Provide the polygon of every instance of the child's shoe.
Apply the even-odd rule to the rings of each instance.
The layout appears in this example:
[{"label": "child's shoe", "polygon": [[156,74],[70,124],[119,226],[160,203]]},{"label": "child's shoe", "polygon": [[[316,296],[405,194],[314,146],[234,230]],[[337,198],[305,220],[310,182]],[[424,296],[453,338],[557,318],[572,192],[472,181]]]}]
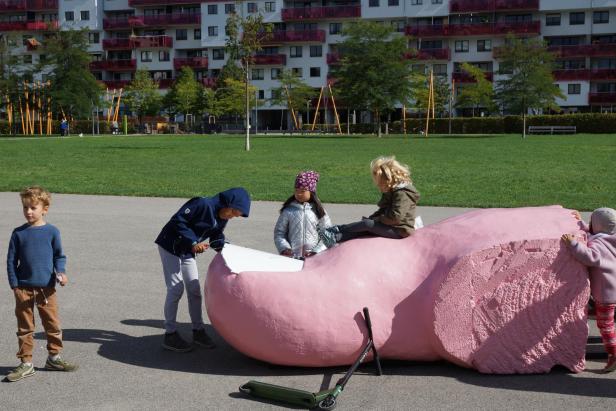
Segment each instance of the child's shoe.
[{"label": "child's shoe", "polygon": [[14,382],[30,376],[34,375],[36,371],[33,366],[33,364],[22,363],[14,369],[8,374],[7,373],[6,379],[10,382]]},{"label": "child's shoe", "polygon": [[187,352],[192,350],[192,345],[187,342],[183,339],[180,336],[176,331],[172,333],[165,333],[163,342],[162,347],[168,350],[179,352]]},{"label": "child's shoe", "polygon": [[204,329],[201,329],[197,330],[193,330],[193,342],[206,348],[215,348],[216,346],[214,342],[212,340],[207,334]]},{"label": "child's shoe", "polygon": [[55,358],[57,359],[52,359],[52,356],[48,357],[45,366],[47,370],[61,371],[70,372],[78,370],[78,365],[69,362],[65,360],[59,355]]},{"label": "child's shoe", "polygon": [[327,248],[332,248],[337,242],[336,234],[340,232],[336,226],[332,226],[322,230],[318,230],[318,234],[320,239]]},{"label": "child's shoe", "polygon": [[601,372],[604,373],[609,373],[616,370],[616,355],[609,355],[608,357],[608,361],[606,365]]}]

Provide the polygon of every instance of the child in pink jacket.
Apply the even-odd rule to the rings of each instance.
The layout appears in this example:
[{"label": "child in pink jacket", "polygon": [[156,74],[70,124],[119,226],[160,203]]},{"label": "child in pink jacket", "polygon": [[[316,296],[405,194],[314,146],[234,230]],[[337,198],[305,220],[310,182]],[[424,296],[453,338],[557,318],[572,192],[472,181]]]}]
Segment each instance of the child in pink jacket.
[{"label": "child in pink jacket", "polygon": [[[616,210],[609,208],[600,208],[593,211],[589,226],[584,228],[590,233],[587,243],[577,241],[573,234],[564,234],[562,238],[568,245],[575,259],[589,268],[591,288],[591,293],[596,305],[596,322],[601,334],[603,343],[608,354],[608,361],[603,371],[607,373],[616,370],[616,336],[614,328],[614,314],[616,306]],[[575,216],[579,218],[579,213]]]}]

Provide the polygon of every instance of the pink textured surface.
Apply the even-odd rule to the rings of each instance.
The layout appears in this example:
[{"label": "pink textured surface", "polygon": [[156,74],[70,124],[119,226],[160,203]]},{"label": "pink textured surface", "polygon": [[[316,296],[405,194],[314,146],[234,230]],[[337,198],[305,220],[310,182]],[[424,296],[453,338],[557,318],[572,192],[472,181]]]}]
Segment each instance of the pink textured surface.
[{"label": "pink textured surface", "polygon": [[365,306],[370,309],[376,346],[383,358],[430,361],[444,359],[488,373],[528,373],[547,372],[557,363],[577,372],[583,370],[587,327],[584,309],[589,293],[587,274],[584,268],[573,260],[559,242],[561,234],[580,230],[568,209],[549,207],[480,210],[467,213],[418,230],[414,236],[401,240],[374,238],[349,241],[307,260],[301,272],[255,272],[231,273],[220,255],[216,256],[209,268],[205,286],[207,312],[214,327],[235,348],[252,357],[272,363],[301,366],[332,366],[352,363],[368,337],[360,310]]}]

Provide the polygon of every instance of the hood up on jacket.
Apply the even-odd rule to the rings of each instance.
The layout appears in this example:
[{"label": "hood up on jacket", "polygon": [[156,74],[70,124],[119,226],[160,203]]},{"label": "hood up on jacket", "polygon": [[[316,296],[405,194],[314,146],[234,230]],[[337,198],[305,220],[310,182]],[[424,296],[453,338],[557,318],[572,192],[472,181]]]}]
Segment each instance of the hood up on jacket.
[{"label": "hood up on jacket", "polygon": [[229,207],[235,209],[240,210],[243,217],[248,217],[249,215],[251,201],[248,192],[243,188],[239,187],[237,188],[232,188],[225,191],[221,192],[217,195],[221,208]]}]

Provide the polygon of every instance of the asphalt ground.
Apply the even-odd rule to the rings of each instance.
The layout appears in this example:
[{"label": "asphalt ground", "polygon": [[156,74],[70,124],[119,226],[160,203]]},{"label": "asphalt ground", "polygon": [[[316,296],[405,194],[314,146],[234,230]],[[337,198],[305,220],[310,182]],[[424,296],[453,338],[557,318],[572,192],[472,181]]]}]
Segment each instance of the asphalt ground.
[{"label": "asphalt ground", "polygon": [[[238,386],[253,379],[315,392],[332,386],[345,372],[346,368],[321,368],[311,369],[275,366],[249,358],[233,349],[208,325],[208,330],[219,347],[212,350],[198,348],[184,355],[161,349],[163,306],[165,290],[158,253],[153,241],[162,226],[185,199],[54,195],[48,221],[60,229],[68,262],[69,284],[58,292],[65,344],[64,357],[80,364],[80,369],[73,373],[45,371],[45,338],[38,320],[35,338],[35,376],[13,383],[0,382],[0,410],[77,410],[275,410],[289,407],[246,398],[238,393]],[[338,399],[338,410],[491,409],[616,409],[616,373],[604,375],[593,372],[603,366],[602,349],[593,320],[588,350],[594,353],[587,364],[588,371],[576,375],[559,368],[545,375],[486,375],[443,362],[383,362],[384,377],[374,376],[371,364],[361,366]],[[229,223],[226,234],[233,244],[274,252],[272,233],[280,203],[254,202],[249,219],[235,219]],[[6,281],[0,288],[0,374],[4,375],[18,364],[13,295]],[[24,223],[18,193],[0,193],[0,248],[5,254],[12,229]],[[372,211],[375,207],[367,205],[325,205],[334,222],[350,222]],[[465,211],[461,209],[420,207],[420,214],[427,225]],[[185,296],[179,307],[180,333],[191,335]],[[209,251],[197,258],[202,280],[213,254]]]}]

